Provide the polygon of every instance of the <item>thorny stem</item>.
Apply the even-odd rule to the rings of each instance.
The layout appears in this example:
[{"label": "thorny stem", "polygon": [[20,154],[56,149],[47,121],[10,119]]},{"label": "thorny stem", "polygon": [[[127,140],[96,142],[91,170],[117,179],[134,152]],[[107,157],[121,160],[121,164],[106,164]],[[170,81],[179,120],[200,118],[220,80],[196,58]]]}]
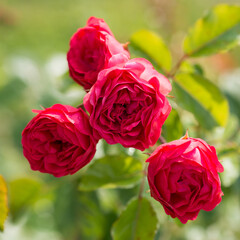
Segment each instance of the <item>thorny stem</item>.
[{"label": "thorny stem", "polygon": [[[167,75],[167,78],[170,78],[175,79],[172,77],[174,77],[179,68],[183,62],[188,56],[187,54],[184,54],[172,69]],[[167,143],[166,139],[162,136],[160,136],[159,139],[161,143],[162,144]]]},{"label": "thorny stem", "polygon": [[162,144],[167,143],[166,139],[162,136],[160,136],[159,139],[161,143]]},{"label": "thorny stem", "polygon": [[83,103],[79,105],[75,108],[80,108],[84,111],[86,112],[86,110]]},{"label": "thorny stem", "polygon": [[169,78],[173,78],[181,65],[183,62],[188,56],[187,54],[184,54],[172,69],[168,75],[166,76]]},{"label": "thorny stem", "polygon": [[[147,156],[151,156],[152,153],[156,150],[158,146],[156,142],[156,144],[154,146],[150,147],[149,151],[150,149],[150,152],[146,152],[143,154],[149,155]],[[166,139],[162,136],[161,137],[160,135],[159,140],[161,143],[162,144],[167,143]]]}]

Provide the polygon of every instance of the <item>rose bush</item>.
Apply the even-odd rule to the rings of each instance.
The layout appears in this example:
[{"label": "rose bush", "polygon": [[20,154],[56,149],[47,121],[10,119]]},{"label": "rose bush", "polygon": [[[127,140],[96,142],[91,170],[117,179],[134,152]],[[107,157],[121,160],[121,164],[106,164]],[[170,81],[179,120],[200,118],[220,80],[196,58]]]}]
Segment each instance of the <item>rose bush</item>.
[{"label": "rose bush", "polygon": [[51,174],[57,177],[73,174],[90,162],[96,151],[96,144],[98,140],[98,136],[91,127],[89,123],[89,117],[82,109],[78,109],[66,105],[56,104],[51,107],[44,110],[33,110],[38,114],[31,120],[23,131],[22,136],[23,153],[28,160],[32,169],[42,172]]},{"label": "rose bush", "polygon": [[210,211],[214,209],[220,202],[223,194],[221,190],[221,185],[218,173],[223,171],[223,167],[218,160],[215,149],[214,147],[209,145],[201,139],[197,139],[185,137],[185,138],[161,145],[154,152],[148,159],[149,164],[148,169],[148,180],[152,197],[158,201],[163,205],[165,212],[173,218],[177,217],[182,223],[186,223],[187,221],[196,219],[200,210]]},{"label": "rose bush", "polygon": [[94,17],[90,17],[85,28],[80,28],[72,37],[70,41],[70,48],[67,55],[68,64],[71,77],[79,84],[83,86],[86,91],[88,91],[96,81],[98,73],[109,66],[117,65],[128,60],[130,56],[128,51],[124,49],[123,45],[118,42],[114,37],[111,31],[108,26],[103,19],[99,19]]},{"label": "rose bush", "polygon": [[115,66],[104,70],[99,73],[98,80],[84,99],[84,105],[86,109],[90,114],[90,122],[92,127],[96,129],[102,138],[103,138],[110,144],[120,143],[125,147],[132,147],[143,150],[155,144],[159,137],[161,132],[161,127],[171,111],[171,107],[166,97],[171,90],[171,85],[168,79],[156,71],[148,60],[138,58],[131,60],[121,66]]}]

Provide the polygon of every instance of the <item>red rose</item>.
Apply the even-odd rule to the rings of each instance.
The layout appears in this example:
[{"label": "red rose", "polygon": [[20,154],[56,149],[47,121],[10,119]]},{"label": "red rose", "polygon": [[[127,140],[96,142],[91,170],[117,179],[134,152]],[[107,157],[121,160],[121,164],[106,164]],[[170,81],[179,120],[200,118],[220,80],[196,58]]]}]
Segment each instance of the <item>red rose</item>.
[{"label": "red rose", "polygon": [[73,107],[65,105],[56,104],[51,107],[44,110],[33,110],[38,114],[31,120],[23,131],[22,136],[23,154],[28,160],[32,169],[42,172],[51,174],[57,177],[73,174],[90,162],[96,151],[96,147],[97,139],[93,137],[94,133],[89,123],[89,116],[81,109],[77,109]]},{"label": "red rose", "polygon": [[162,145],[157,148],[147,161],[149,162],[148,171],[148,180],[152,197],[158,201],[163,205],[165,212],[173,218],[177,217],[182,223],[186,223],[187,221],[196,219],[200,210],[210,211],[216,207],[221,202],[221,198],[223,194],[221,190],[221,185],[218,173],[223,171],[223,167],[218,160],[215,147],[208,145],[204,140],[185,137],[184,138],[168,143]]},{"label": "red rose", "polygon": [[155,71],[150,63],[144,59],[132,59],[123,66],[117,66],[104,70],[99,73],[98,80],[84,99],[84,105],[86,109],[90,114],[90,122],[93,128],[97,130],[101,137],[105,139],[110,144],[120,143],[125,147],[133,147],[142,150],[150,146],[155,144],[159,137],[161,132],[161,127],[171,111],[171,107],[165,95],[171,91],[171,85],[167,78]]},{"label": "red rose", "polygon": [[124,49],[122,45],[115,39],[111,31],[108,26],[103,19],[99,19],[94,17],[90,17],[85,28],[80,28],[72,37],[70,43],[70,48],[67,57],[70,73],[71,77],[79,84],[83,86],[87,92],[92,86],[96,82],[98,73],[109,66],[118,64],[126,61],[130,58],[129,52]]}]

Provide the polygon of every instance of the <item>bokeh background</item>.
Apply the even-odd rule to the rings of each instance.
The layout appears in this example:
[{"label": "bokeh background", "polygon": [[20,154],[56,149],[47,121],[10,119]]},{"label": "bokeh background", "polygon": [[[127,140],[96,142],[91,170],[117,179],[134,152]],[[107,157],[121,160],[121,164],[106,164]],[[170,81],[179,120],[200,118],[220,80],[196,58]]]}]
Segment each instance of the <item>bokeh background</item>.
[{"label": "bokeh background", "polygon": [[[112,189],[114,190],[102,189],[92,192],[78,192],[77,187],[78,174],[60,179],[56,179],[50,176],[31,171],[28,162],[22,155],[21,138],[21,133],[27,123],[34,115],[30,109],[38,109],[42,106],[48,107],[55,103],[68,104],[75,106],[80,104],[84,95],[84,91],[68,77],[67,70],[66,54],[68,50],[70,37],[79,27],[83,27],[90,16],[104,18],[119,41],[124,43],[128,41],[133,33],[141,29],[153,30],[163,37],[172,52],[174,61],[177,61],[182,54],[181,46],[185,35],[190,26],[211,7],[219,3],[240,4],[240,0],[200,0],[123,0],[119,1],[109,0],[40,0],[1,0],[0,7],[0,174],[4,176],[9,188],[9,205],[11,211],[7,220],[4,233],[0,233],[0,240],[35,240],[50,239],[54,240],[97,239],[101,240],[110,239],[110,229],[112,224],[131,197],[138,192],[138,186],[126,190]],[[225,168],[225,172],[221,176],[224,195],[222,203],[210,213],[201,212],[198,219],[185,225],[179,224],[166,216],[159,204],[153,201],[154,208],[158,211],[159,222],[160,226],[155,239],[172,240],[178,239],[195,240],[219,240],[223,239],[234,240],[240,239],[239,173],[240,115],[240,48],[238,47],[228,53],[220,54],[195,60],[194,63],[200,63],[209,79],[217,84],[228,98],[230,109],[230,115],[226,128],[218,127],[210,131],[203,129],[189,112],[182,111],[181,118],[184,131],[188,128],[191,135],[202,137],[217,148],[220,159]],[[125,150],[118,146],[109,147],[102,141],[98,147],[97,158],[110,151],[117,153]],[[148,188],[146,183],[146,193]]]}]

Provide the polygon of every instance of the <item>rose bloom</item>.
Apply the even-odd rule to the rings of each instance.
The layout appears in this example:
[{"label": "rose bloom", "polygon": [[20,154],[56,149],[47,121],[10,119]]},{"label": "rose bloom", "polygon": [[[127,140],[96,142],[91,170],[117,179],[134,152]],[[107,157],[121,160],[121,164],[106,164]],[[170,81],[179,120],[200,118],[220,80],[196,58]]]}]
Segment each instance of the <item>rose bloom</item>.
[{"label": "rose bloom", "polygon": [[116,65],[120,63],[125,62],[129,59],[130,56],[128,51],[124,49],[123,45],[118,42],[114,37],[111,31],[108,26],[103,19],[99,19],[94,17],[90,17],[85,28],[80,28],[72,37],[70,43],[70,48],[68,52],[67,57],[69,67],[70,75],[77,83],[83,86],[86,91],[88,91],[96,81],[98,73],[109,66]]},{"label": "rose bloom", "polygon": [[132,147],[143,150],[155,144],[159,137],[161,132],[161,127],[171,111],[171,107],[165,96],[171,91],[171,85],[168,79],[156,71],[148,60],[138,58],[130,60],[122,66],[117,66],[104,70],[99,73],[98,80],[84,99],[84,105],[86,109],[90,114],[90,122],[93,128],[97,130],[100,136],[106,140],[110,144],[120,143],[125,147]]},{"label": "rose bloom", "polygon": [[23,153],[29,162],[32,170],[37,170],[44,173],[48,173],[58,177],[64,176],[69,174],[73,174],[90,162],[96,151],[97,136],[93,131],[89,123],[89,117],[82,109],[78,109],[66,105],[56,104],[51,107],[44,110],[34,110],[35,113],[38,113],[28,124],[22,133],[22,139]]},{"label": "rose bloom", "polygon": [[177,217],[182,223],[186,223],[189,220],[196,220],[200,210],[211,211],[221,202],[221,198],[223,194],[221,190],[221,185],[218,173],[223,171],[223,167],[218,160],[215,148],[209,145],[201,139],[190,138],[186,136],[184,138],[164,144],[158,147],[148,159],[149,164],[148,169],[148,180],[152,197],[158,201],[163,205],[165,212],[173,218]]}]

